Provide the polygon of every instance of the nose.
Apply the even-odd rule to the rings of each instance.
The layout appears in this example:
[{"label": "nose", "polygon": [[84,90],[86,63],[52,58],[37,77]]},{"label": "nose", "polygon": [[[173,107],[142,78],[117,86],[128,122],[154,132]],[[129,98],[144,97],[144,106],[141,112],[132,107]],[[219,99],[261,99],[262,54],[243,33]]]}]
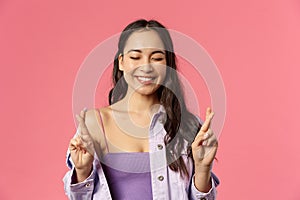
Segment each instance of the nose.
[{"label": "nose", "polygon": [[153,66],[151,64],[149,59],[143,59],[145,60],[141,63],[140,64],[139,69],[145,73],[149,73],[153,71]]}]

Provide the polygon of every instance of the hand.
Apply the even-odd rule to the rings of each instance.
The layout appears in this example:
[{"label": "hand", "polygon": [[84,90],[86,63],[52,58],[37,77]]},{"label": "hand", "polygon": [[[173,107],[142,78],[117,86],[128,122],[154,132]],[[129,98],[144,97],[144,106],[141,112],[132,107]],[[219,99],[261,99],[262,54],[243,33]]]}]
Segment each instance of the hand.
[{"label": "hand", "polygon": [[204,169],[205,170],[210,169],[212,163],[215,157],[217,151],[218,145],[217,137],[215,135],[210,127],[211,122],[213,118],[214,114],[211,110],[211,108],[207,108],[206,115],[206,119],[197,135],[196,136],[193,143],[192,144],[192,148],[193,158],[195,162],[196,170],[200,167]]},{"label": "hand", "polygon": [[87,178],[91,171],[94,157],[93,152],[89,151],[87,147],[91,147],[92,144],[93,146],[92,140],[89,133],[85,123],[85,114],[86,110],[81,110],[80,115],[76,115],[76,117],[79,123],[79,131],[80,129],[79,135],[72,139],[71,140],[69,145],[70,155],[71,153],[71,158],[75,166],[78,182],[82,181],[86,178]]}]

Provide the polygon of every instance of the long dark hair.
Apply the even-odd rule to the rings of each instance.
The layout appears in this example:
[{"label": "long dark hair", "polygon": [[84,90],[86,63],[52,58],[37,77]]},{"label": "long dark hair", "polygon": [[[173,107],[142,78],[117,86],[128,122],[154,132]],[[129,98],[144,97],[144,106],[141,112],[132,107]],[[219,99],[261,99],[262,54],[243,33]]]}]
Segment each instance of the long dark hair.
[{"label": "long dark hair", "polygon": [[140,19],[129,24],[123,31],[120,36],[118,46],[118,50],[114,58],[113,79],[114,86],[109,93],[109,103],[110,105],[122,99],[126,94],[128,85],[122,76],[123,76],[123,72],[119,70],[119,63],[118,59],[119,55],[123,53],[127,40],[132,33],[139,30],[152,30],[156,31],[163,42],[166,54],[166,62],[167,66],[166,76],[163,84],[158,88],[157,93],[160,104],[165,108],[166,114],[166,118],[164,123],[164,127],[167,133],[164,139],[166,147],[167,161],[171,170],[180,171],[181,175],[189,175],[187,168],[184,163],[183,158],[181,157],[183,149],[187,149],[187,154],[192,158],[191,144],[193,141],[195,136],[201,128],[201,125],[196,117],[187,110],[183,95],[181,84],[176,71],[177,67],[176,62],[176,56],[174,52],[173,44],[169,32],[162,24],[155,20],[150,20]]}]

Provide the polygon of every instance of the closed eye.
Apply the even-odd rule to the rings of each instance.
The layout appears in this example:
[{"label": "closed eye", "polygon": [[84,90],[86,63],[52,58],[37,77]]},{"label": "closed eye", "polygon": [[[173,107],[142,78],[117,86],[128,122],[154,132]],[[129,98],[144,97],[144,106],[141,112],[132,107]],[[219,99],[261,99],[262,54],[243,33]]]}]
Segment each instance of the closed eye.
[{"label": "closed eye", "polygon": [[129,57],[134,60],[138,60],[140,58],[138,57]]},{"label": "closed eye", "polygon": [[153,60],[157,61],[161,61],[165,58],[152,58]]}]

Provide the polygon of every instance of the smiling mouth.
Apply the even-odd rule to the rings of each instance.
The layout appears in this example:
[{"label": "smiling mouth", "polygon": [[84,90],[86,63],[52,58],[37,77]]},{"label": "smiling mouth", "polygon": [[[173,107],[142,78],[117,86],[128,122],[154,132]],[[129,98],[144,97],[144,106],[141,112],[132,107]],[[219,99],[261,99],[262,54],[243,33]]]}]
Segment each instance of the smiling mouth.
[{"label": "smiling mouth", "polygon": [[135,76],[140,83],[145,84],[149,84],[153,83],[153,80],[157,77],[153,77],[141,76]]}]

